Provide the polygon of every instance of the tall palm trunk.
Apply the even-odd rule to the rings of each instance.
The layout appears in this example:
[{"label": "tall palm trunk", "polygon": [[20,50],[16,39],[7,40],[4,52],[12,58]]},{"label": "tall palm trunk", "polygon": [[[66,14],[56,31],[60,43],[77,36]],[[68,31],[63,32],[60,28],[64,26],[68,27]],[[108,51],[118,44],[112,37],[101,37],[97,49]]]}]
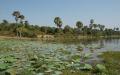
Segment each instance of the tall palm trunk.
[{"label": "tall palm trunk", "polygon": [[21,31],[20,30],[19,34],[20,32],[20,40],[22,36]]},{"label": "tall palm trunk", "polygon": [[17,39],[19,39],[19,33],[17,29],[18,29],[18,21],[16,21],[16,24],[17,28],[16,29],[17,33],[16,31],[17,35]]},{"label": "tall palm trunk", "polygon": [[20,27],[20,31],[19,32],[20,36],[20,40],[22,37],[22,33],[23,29],[22,28],[24,27]]}]

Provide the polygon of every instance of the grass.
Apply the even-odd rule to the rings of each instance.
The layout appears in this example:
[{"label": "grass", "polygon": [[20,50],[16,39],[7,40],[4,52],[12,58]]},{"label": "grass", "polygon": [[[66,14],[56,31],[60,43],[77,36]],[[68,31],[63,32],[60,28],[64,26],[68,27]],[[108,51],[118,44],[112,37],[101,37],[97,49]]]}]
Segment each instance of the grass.
[{"label": "grass", "polygon": [[65,70],[65,72],[64,70],[62,75],[94,75],[90,72],[86,72],[88,71],[84,72],[82,71],[70,72],[69,70]]},{"label": "grass", "polygon": [[107,69],[107,75],[120,75],[120,52],[118,51],[114,52],[104,52],[101,56],[103,59],[103,61]]}]

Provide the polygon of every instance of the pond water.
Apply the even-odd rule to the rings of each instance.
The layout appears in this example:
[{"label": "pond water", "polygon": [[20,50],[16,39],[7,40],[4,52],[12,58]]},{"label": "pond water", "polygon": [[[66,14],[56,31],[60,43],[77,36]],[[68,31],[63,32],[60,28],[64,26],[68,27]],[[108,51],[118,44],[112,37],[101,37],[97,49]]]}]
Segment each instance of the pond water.
[{"label": "pond water", "polygon": [[73,52],[73,54],[76,53],[76,49],[77,47],[82,45],[84,49],[84,53],[89,53],[90,51],[89,47],[90,48],[91,47],[95,48],[93,54],[93,59],[96,59],[94,60],[98,59],[97,56],[103,52],[108,51],[120,51],[120,39],[100,39],[98,40],[85,40],[75,43],[77,42],[73,42],[67,43],[69,42],[65,43],[59,43],[53,42],[45,43],[49,49],[52,49],[63,48],[69,51]]},{"label": "pond water", "polygon": [[107,51],[120,51],[120,39],[101,39],[103,40],[91,41],[85,43],[91,44],[95,44],[101,47],[99,50],[100,52]]},{"label": "pond water", "polygon": [[58,43],[54,42],[48,42],[50,43],[47,42],[43,44],[46,44],[49,48],[53,48],[54,50],[54,47],[60,47],[61,48],[62,47],[67,49],[68,50],[73,50],[74,51],[75,50],[77,46],[84,45],[84,51],[87,52],[88,51],[87,47],[89,46],[89,47],[93,46],[91,47],[98,47],[98,48],[97,50],[96,48],[97,52],[111,51],[120,51],[120,39],[102,39],[98,40],[86,40],[82,41],[75,43],[77,42],[73,42],[67,43],[69,42],[65,43],[60,43],[56,42]]}]

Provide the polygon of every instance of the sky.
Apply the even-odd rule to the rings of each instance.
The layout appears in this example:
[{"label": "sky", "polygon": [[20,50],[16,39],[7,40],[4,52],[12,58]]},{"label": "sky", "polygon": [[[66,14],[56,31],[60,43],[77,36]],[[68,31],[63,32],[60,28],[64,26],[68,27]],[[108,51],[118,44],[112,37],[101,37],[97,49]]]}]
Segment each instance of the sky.
[{"label": "sky", "polygon": [[45,26],[55,26],[54,22],[54,18],[58,16],[62,19],[63,23],[63,26],[68,25],[72,26],[73,28],[75,25],[76,21],[81,21],[85,24],[83,25],[89,25],[89,23],[90,19],[94,19],[96,24],[102,24],[106,26],[107,27],[119,27],[120,29],[120,0],[0,0],[0,22],[4,19],[9,20],[7,21],[13,22],[15,21],[13,16],[10,14],[14,13],[12,12],[17,10],[19,11],[24,15],[26,20],[27,20],[32,24],[36,25],[36,24],[40,26],[44,25]]}]

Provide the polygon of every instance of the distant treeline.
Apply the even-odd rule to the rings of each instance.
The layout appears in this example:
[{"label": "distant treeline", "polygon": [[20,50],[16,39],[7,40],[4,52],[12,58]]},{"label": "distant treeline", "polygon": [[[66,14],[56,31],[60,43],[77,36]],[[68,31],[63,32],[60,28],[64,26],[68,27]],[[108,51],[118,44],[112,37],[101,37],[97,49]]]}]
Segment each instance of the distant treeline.
[{"label": "distant treeline", "polygon": [[64,34],[79,35],[85,36],[89,35],[94,36],[107,36],[116,35],[120,35],[120,33],[119,28],[115,28],[111,29],[105,28],[105,26],[98,24],[94,24],[90,27],[81,25],[81,23],[77,22],[76,24],[76,28],[73,28],[68,25],[67,24],[64,28],[52,27],[45,26],[31,25],[27,22],[29,21],[25,21],[25,23],[16,23],[18,24],[14,23],[10,23],[6,20],[3,20],[2,24],[1,22],[0,25],[0,35],[3,36],[14,36],[18,35],[16,34],[17,30],[20,34],[21,31],[21,35],[24,37],[37,37],[37,35],[41,35],[46,34],[55,35],[60,34],[60,35]]},{"label": "distant treeline", "polygon": [[0,23],[0,36],[16,36],[16,35],[20,37],[37,37],[37,35],[42,35],[46,34],[53,35],[58,35],[69,34],[74,36],[75,35],[90,36],[94,36],[98,37],[101,36],[105,36],[120,35],[120,33],[119,28],[116,27],[112,29],[106,28],[105,25],[97,24],[95,24],[93,19],[90,20],[90,24],[88,25],[84,25],[81,21],[77,21],[75,25],[77,26],[75,28],[68,26],[70,25],[65,25],[63,29],[62,25],[63,27],[63,22],[60,17],[55,17],[54,22],[56,26],[56,27],[45,26],[33,25],[29,24],[29,22],[24,20],[25,19],[24,15],[21,15],[19,11],[14,11],[12,15],[16,17],[15,18],[16,23],[10,23],[6,20],[2,20],[4,21]]}]

